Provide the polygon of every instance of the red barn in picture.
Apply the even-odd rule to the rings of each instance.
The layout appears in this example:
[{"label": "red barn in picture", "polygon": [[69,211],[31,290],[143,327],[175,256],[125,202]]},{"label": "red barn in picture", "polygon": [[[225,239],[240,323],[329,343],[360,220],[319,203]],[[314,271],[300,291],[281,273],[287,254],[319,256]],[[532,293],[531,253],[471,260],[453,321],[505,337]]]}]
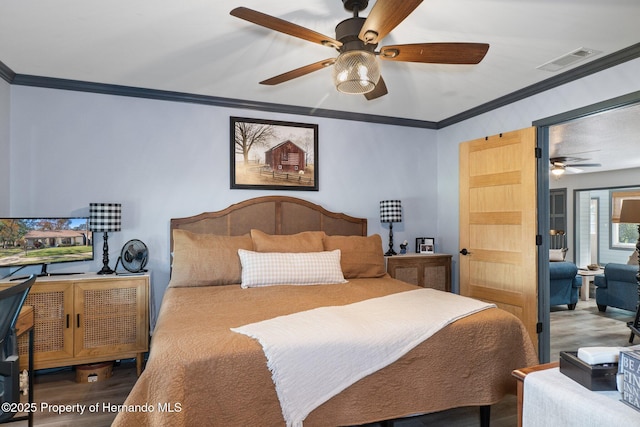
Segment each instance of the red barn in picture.
[{"label": "red barn in picture", "polygon": [[297,172],[304,171],[306,166],[306,151],[301,148],[289,140],[286,140],[265,152],[265,164],[269,165],[272,169],[272,170],[284,172]]}]

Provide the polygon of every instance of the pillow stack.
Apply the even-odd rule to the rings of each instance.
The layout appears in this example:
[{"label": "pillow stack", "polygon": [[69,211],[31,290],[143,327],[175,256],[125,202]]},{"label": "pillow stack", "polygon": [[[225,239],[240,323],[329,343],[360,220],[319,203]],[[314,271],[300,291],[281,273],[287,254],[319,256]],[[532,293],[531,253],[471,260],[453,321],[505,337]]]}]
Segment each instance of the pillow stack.
[{"label": "pillow stack", "polygon": [[367,236],[328,236],[324,232],[314,231],[303,232],[291,235],[270,235],[254,228],[250,234],[241,236],[227,236],[194,233],[176,228],[173,233],[174,246],[171,287],[186,287],[240,284],[244,288],[278,285],[308,285],[345,283],[347,279],[384,277],[386,273],[381,237],[377,235]]}]

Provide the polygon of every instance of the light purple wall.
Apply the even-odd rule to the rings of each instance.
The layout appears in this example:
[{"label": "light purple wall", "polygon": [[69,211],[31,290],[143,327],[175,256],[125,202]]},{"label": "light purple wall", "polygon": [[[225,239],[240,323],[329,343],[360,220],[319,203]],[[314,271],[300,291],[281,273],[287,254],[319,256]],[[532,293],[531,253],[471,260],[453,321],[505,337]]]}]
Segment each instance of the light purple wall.
[{"label": "light purple wall", "polygon": [[[435,235],[437,230],[436,159],[436,131],[403,127],[240,110],[200,105],[18,86],[12,87],[11,127],[11,214],[18,216],[59,215],[87,215],[89,202],[121,202],[123,211],[123,231],[110,234],[109,243],[112,268],[125,241],[135,238],[143,240],[149,247],[154,300],[158,307],[169,278],[169,220],[173,217],[189,216],[205,211],[219,210],[244,199],[272,194],[285,194],[309,200],[331,210],[369,219],[369,234],[380,233],[386,246],[388,230],[379,223],[379,200],[391,198],[403,200],[404,221],[394,226],[395,248],[406,238],[413,245],[415,237]],[[250,117],[319,124],[319,192],[229,190],[230,116]],[[50,267],[58,271],[100,270],[102,239],[98,237],[96,259],[91,265],[75,264]]]}]

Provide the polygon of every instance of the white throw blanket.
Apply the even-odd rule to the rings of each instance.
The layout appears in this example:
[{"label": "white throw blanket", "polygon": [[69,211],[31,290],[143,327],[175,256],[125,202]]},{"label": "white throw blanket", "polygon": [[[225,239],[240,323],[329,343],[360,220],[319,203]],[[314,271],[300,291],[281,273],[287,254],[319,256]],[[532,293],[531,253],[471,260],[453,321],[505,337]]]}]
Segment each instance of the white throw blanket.
[{"label": "white throw blanket", "polygon": [[467,315],[495,306],[481,301],[431,289],[418,289],[342,306],[323,307],[242,326],[231,330],[256,339],[263,347],[272,376],[287,426],[299,427],[311,411],[362,378],[394,362],[416,346],[448,324]]},{"label": "white throw blanket", "polygon": [[622,395],[617,391],[603,391],[593,392],[560,372],[557,367],[528,374],[524,379],[523,416],[523,427],[550,427],[554,426],[571,427],[636,426],[640,425],[640,412],[620,401]]}]

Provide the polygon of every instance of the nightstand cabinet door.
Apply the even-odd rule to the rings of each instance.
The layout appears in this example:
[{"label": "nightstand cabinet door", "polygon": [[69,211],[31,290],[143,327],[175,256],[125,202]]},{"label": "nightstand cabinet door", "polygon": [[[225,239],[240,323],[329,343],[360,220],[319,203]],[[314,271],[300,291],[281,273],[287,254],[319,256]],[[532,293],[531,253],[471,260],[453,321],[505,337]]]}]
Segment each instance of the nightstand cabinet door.
[{"label": "nightstand cabinet door", "polygon": [[436,289],[449,292],[451,291],[451,255],[443,254],[408,254],[386,257],[387,267],[387,271],[390,276],[399,280],[419,286],[423,287]]},{"label": "nightstand cabinet door", "polygon": [[[73,327],[72,323],[73,309],[73,286],[69,281],[44,285],[33,285],[24,304],[33,307],[34,312],[34,362],[35,366],[48,363],[49,361],[73,357]],[[28,354],[28,333],[19,338],[19,352],[21,356]],[[21,369],[27,367],[27,357],[21,357]]]},{"label": "nightstand cabinet door", "polygon": [[111,281],[107,280],[92,283],[88,282],[81,282],[75,283],[74,305],[76,309],[74,321],[75,325],[74,351],[75,357],[94,357],[106,354],[146,351],[148,332],[147,287],[145,281],[138,278]]}]

